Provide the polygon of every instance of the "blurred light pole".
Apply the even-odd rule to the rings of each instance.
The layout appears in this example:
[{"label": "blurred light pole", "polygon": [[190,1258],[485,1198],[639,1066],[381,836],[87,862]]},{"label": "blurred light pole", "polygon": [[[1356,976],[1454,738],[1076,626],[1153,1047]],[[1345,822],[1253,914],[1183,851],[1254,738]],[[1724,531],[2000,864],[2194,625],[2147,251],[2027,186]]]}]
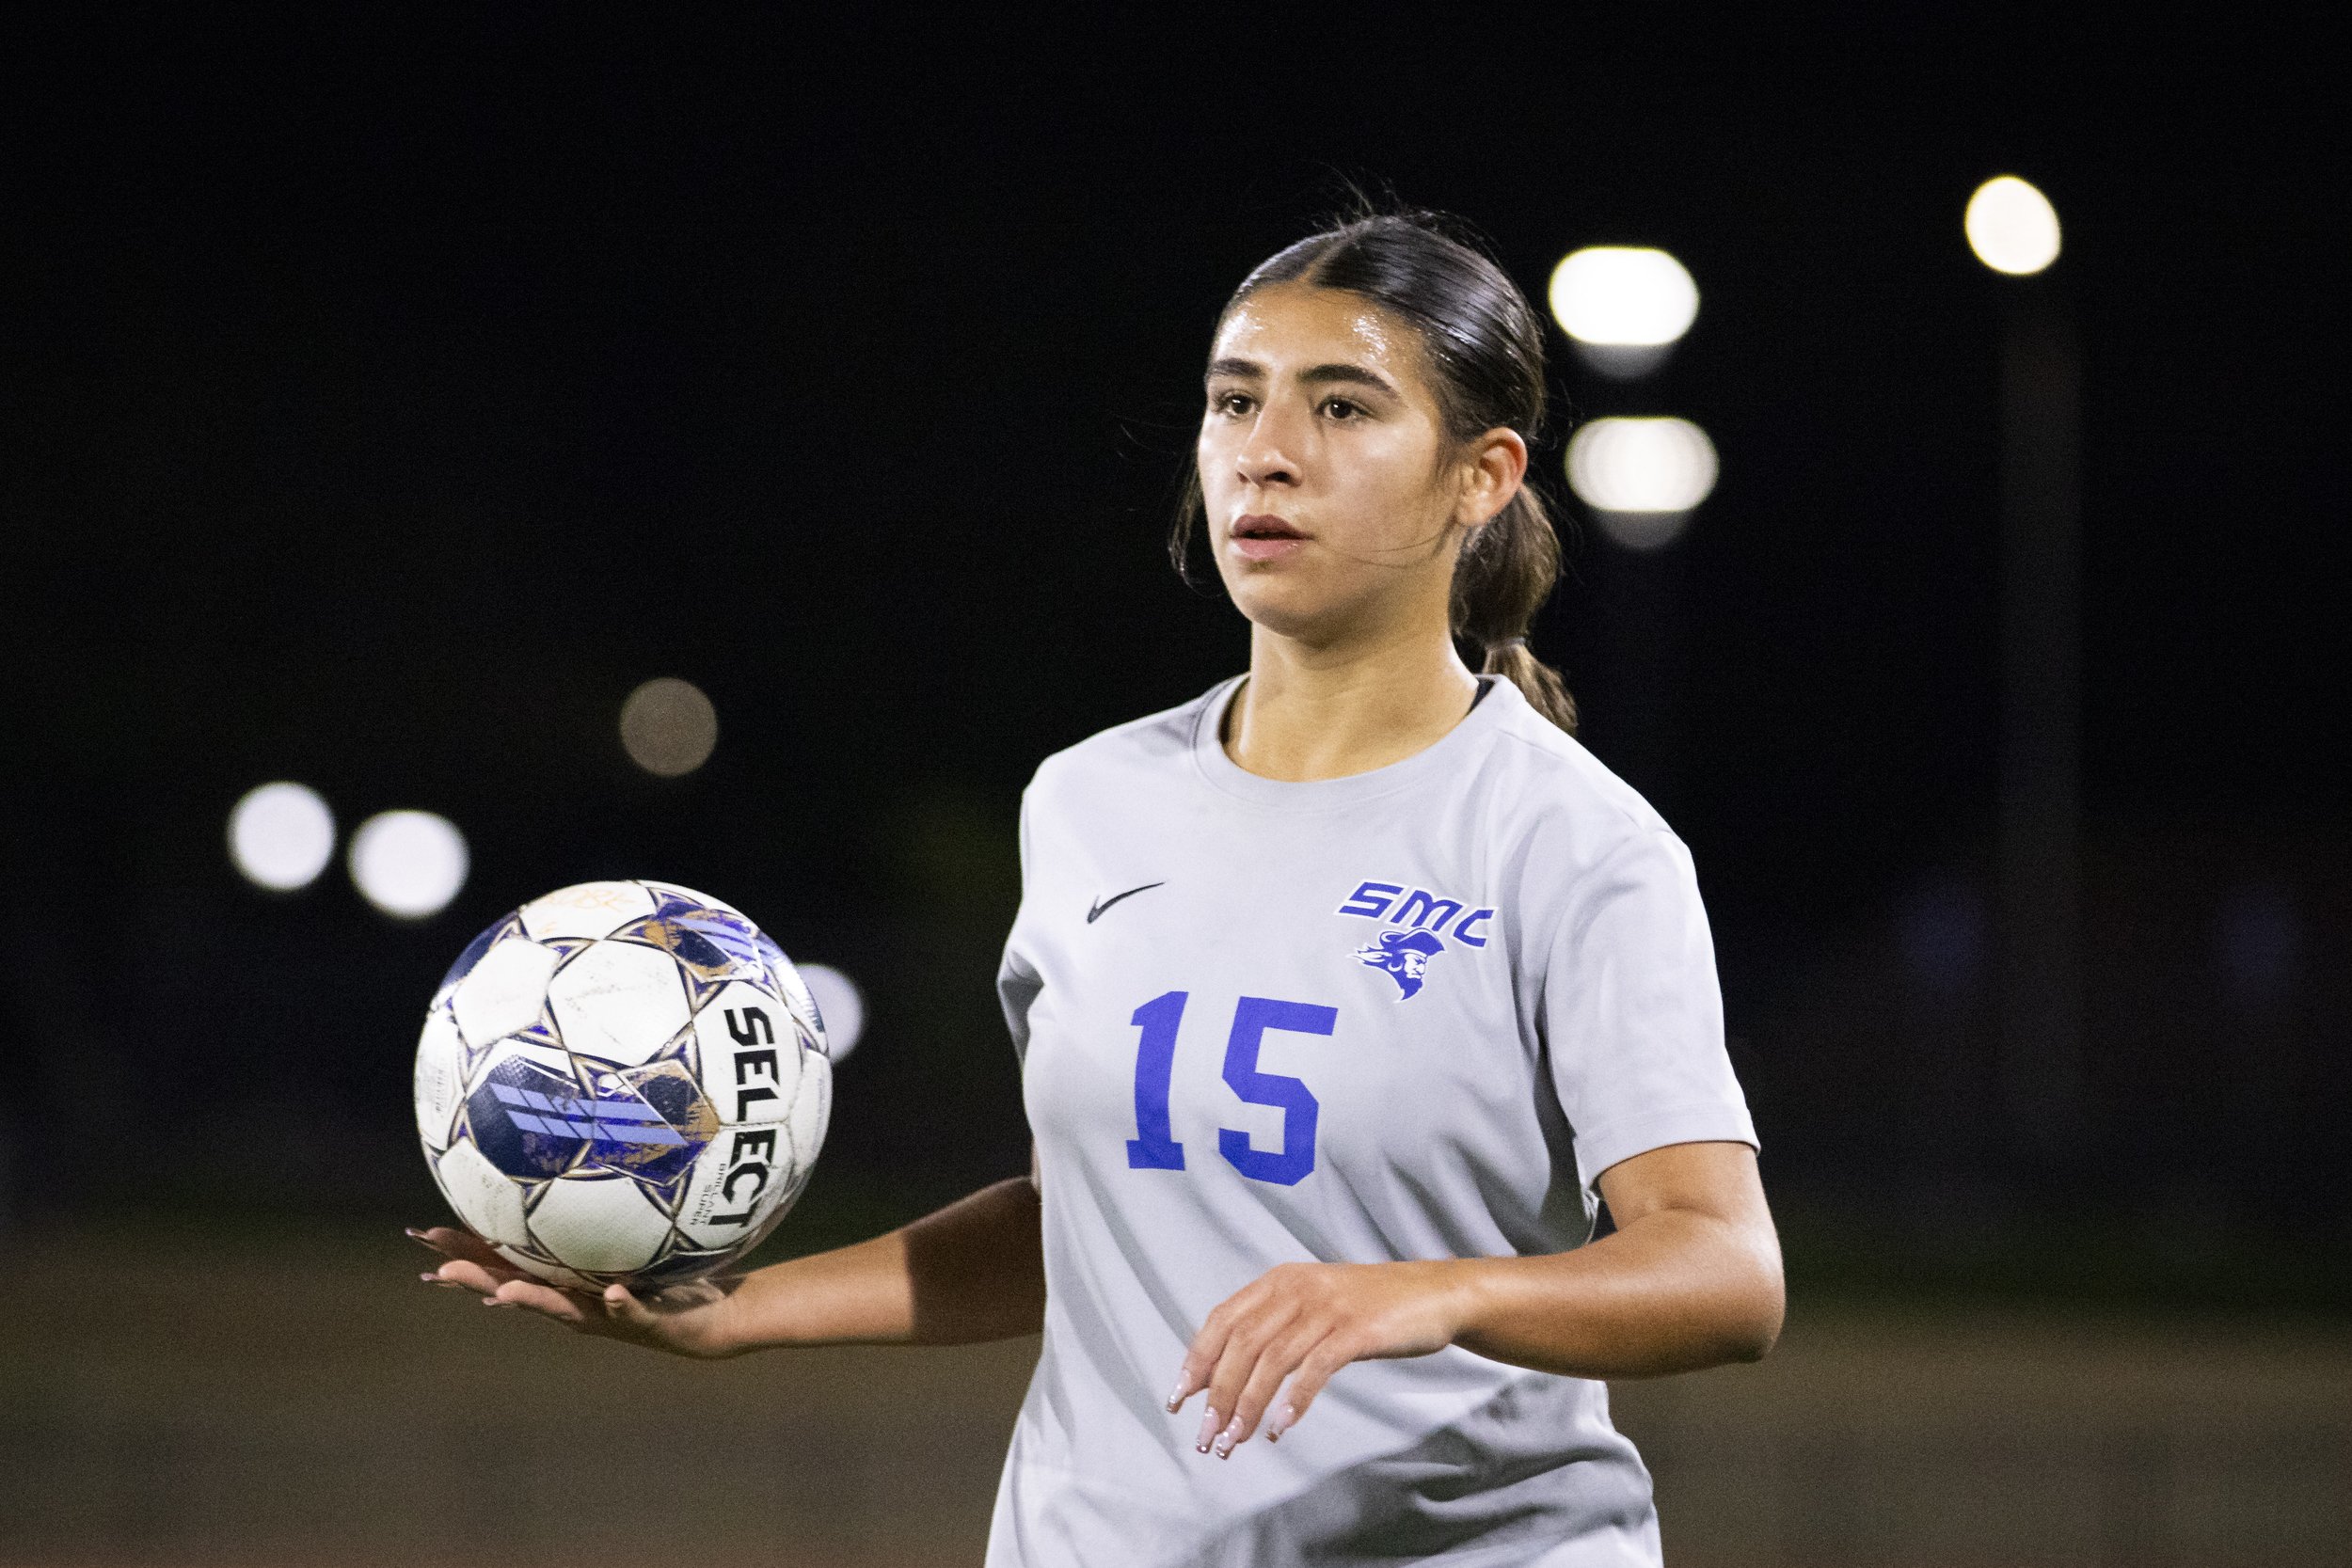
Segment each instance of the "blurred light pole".
[{"label": "blurred light pole", "polygon": [[1633,379],[1656,370],[1693,323],[1699,305],[1697,287],[1687,270],[1673,255],[1654,247],[1592,246],[1572,252],[1556,264],[1546,293],[1554,316],[1590,367],[1612,379]]},{"label": "blurred light pole", "polygon": [[1716,449],[1701,428],[1680,419],[1608,417],[1590,420],[1577,429],[1566,449],[1565,462],[1571,491],[1592,510],[1596,521],[1611,542],[1634,552],[1660,549],[1680,536],[1693,509],[1710,494],[1720,472]]},{"label": "blurred light pole", "polygon": [[2046,197],[2023,180],[2006,176],[1980,186],[1968,205],[1964,227],[1971,248],[1988,267],[2019,280],[2005,292],[2000,363],[2002,537],[1998,968],[2003,1081],[2010,1130],[2022,1152],[2045,1161],[2062,1156],[2081,1128],[2080,672],[2080,354],[2070,313],[2042,275],[2059,254],[2059,223]]},{"label": "blurred light pole", "polygon": [[[1703,430],[1680,419],[1612,417],[1593,420],[1576,431],[1565,458],[1569,485],[1614,549],[1594,562],[1598,639],[1597,697],[1588,692],[1586,735],[1614,768],[1669,812],[1676,769],[1672,707],[1682,644],[1684,564],[1672,546],[1717,479],[1717,452]],[[1546,293],[1553,315],[1587,369],[1617,384],[1636,381],[1661,371],[1694,322],[1701,302],[1690,270],[1665,250],[1645,246],[1590,246],[1570,252],[1553,268]],[[1623,404],[1613,388],[1606,401]]]}]

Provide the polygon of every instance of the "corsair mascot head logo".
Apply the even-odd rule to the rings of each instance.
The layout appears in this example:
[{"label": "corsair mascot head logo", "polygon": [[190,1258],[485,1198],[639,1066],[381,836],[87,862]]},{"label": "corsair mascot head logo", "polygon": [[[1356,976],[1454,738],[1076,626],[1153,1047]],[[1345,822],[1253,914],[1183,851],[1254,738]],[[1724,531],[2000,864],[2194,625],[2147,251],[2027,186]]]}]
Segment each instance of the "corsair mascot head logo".
[{"label": "corsair mascot head logo", "polygon": [[1445,950],[1440,940],[1426,930],[1384,930],[1375,942],[1356,949],[1354,956],[1366,966],[1384,970],[1402,990],[1398,1002],[1413,997],[1424,985],[1430,958]]}]

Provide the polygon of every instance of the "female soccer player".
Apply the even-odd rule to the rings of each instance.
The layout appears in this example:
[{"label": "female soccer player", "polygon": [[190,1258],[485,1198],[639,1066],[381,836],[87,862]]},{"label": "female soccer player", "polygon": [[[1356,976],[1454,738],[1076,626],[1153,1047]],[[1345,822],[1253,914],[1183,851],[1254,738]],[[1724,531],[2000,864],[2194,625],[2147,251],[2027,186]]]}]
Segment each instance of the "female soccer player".
[{"label": "female soccer player", "polygon": [[[881,1239],[642,1303],[619,1286],[595,1300],[520,1278],[460,1231],[426,1233],[450,1260],[426,1276],[597,1333],[693,1356],[838,1342],[951,1343],[1044,1333],[1002,1480],[987,1560],[999,1568],[1430,1561],[1564,1567],[1659,1561],[1647,1472],[1608,1418],[1603,1383],[1760,1357],[1775,1339],[1784,1306],[1777,1244],[1757,1179],[1750,1120],[1724,1053],[1710,942],[1688,854],[1656,814],[1571,738],[1572,705],[1524,637],[1558,570],[1556,536],[1523,475],[1543,406],[1542,330],[1527,301],[1493,264],[1422,218],[1379,215],[1319,233],[1276,255],[1241,284],[1215,328],[1192,506],[1173,541],[1180,568],[1197,534],[1252,629],[1248,672],[1180,708],[1110,730],[1045,761],[1024,799],[1024,899],[999,976],[1034,1136],[1033,1169]],[[1597,1194],[1616,1228],[1593,1241]]]}]

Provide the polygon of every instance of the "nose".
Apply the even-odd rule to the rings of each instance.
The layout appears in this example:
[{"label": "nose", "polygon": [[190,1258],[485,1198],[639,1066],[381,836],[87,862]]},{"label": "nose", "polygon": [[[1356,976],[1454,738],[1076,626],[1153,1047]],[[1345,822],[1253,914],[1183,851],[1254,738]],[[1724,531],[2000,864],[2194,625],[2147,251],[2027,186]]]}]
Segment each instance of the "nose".
[{"label": "nose", "polygon": [[1266,488],[1296,484],[1299,468],[1288,447],[1280,420],[1273,407],[1262,408],[1234,457],[1237,478],[1253,488]]}]

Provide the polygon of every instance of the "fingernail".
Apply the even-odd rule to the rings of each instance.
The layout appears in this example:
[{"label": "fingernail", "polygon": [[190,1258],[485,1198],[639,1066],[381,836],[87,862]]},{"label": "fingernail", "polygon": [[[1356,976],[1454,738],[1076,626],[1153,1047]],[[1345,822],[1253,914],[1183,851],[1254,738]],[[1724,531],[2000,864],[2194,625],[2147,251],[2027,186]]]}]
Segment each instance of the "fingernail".
[{"label": "fingernail", "polygon": [[1295,1422],[1297,1415],[1295,1405],[1285,1403],[1278,1411],[1268,1426],[1266,1433],[1269,1442],[1276,1442],[1286,1430]]},{"label": "fingernail", "polygon": [[494,1307],[507,1307],[513,1305],[505,1302],[494,1295],[488,1295],[482,1298],[485,1306]]},{"label": "fingernail", "polygon": [[421,1273],[419,1276],[421,1281],[436,1284],[443,1283],[437,1271]]},{"label": "fingernail", "polygon": [[1219,1425],[1217,1412],[1213,1407],[1206,1409],[1196,1441],[1196,1451],[1206,1454],[1211,1451],[1211,1441]]},{"label": "fingernail", "polygon": [[1218,1436],[1214,1446],[1214,1453],[1220,1459],[1227,1459],[1239,1440],[1242,1422],[1237,1415]]},{"label": "fingernail", "polygon": [[1189,1383],[1188,1378],[1180,1377],[1167,1400],[1166,1408],[1171,1412],[1179,1408],[1188,1390]]}]

